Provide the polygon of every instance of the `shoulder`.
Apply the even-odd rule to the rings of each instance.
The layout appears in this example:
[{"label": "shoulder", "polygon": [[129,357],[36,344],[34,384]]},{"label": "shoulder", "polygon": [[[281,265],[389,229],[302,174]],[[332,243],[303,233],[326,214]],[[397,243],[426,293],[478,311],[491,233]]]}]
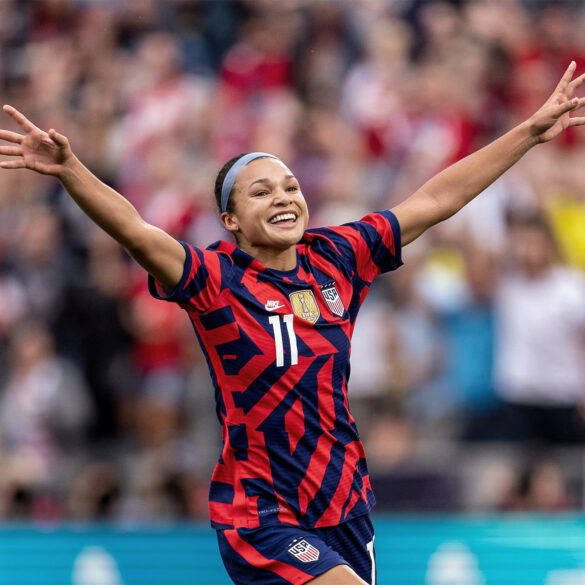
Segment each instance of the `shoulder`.
[{"label": "shoulder", "polygon": [[213,243],[205,248],[200,247],[184,241],[179,242],[184,247],[186,254],[186,266],[191,270],[198,270],[202,265],[208,268],[213,266],[222,267],[233,265],[234,261],[234,252],[237,246],[221,240]]},{"label": "shoulder", "polygon": [[392,211],[388,210],[369,213],[358,220],[335,226],[328,226],[310,229],[305,232],[303,240],[311,244],[328,244],[333,245],[341,240],[350,242],[357,237],[372,236],[377,235],[383,238],[388,235],[392,238],[399,236],[399,225],[396,217]]},{"label": "shoulder", "polygon": [[219,240],[210,245],[205,248],[205,252],[216,255],[222,260],[234,264],[234,256],[237,250],[237,248],[235,244],[227,242],[223,240]]},{"label": "shoulder", "polygon": [[356,220],[337,225],[308,229],[305,234],[326,234],[331,232],[342,233],[352,229],[358,229],[362,226],[368,225],[373,227],[377,227],[383,229],[398,227],[398,222],[394,213],[390,210],[379,211],[371,212]]}]

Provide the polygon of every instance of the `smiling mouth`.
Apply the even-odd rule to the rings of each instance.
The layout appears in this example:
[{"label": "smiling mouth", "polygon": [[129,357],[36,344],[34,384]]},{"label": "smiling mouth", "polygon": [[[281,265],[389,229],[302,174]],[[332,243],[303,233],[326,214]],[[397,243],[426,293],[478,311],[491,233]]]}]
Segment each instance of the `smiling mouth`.
[{"label": "smiling mouth", "polygon": [[276,224],[283,223],[296,222],[297,216],[291,212],[286,213],[282,213],[275,216],[269,220],[269,224]]}]

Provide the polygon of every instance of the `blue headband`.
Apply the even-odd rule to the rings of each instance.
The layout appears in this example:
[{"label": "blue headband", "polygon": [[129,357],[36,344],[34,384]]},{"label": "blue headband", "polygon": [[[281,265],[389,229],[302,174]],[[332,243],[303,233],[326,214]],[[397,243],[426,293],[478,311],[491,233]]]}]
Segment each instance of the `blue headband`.
[{"label": "blue headband", "polygon": [[280,160],[275,156],[271,154],[262,152],[252,152],[254,153],[249,153],[243,156],[235,162],[235,164],[231,167],[226,175],[222,184],[221,195],[221,211],[226,212],[229,197],[235,182],[242,168],[257,158],[268,157]]}]

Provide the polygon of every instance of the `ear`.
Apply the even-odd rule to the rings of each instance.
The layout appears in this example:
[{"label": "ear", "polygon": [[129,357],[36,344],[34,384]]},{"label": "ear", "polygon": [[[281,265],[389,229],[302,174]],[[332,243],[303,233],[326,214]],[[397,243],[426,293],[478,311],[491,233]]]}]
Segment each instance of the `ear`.
[{"label": "ear", "polygon": [[227,212],[223,212],[220,216],[220,220],[225,229],[229,231],[234,233],[239,231],[239,225],[236,216],[232,213]]}]

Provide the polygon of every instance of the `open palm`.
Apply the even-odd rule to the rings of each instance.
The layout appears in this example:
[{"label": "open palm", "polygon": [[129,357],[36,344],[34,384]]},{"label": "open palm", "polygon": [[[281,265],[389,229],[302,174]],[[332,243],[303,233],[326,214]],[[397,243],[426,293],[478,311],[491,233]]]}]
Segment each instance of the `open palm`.
[{"label": "open palm", "polygon": [[585,98],[575,97],[575,91],[585,82],[585,73],[572,80],[576,67],[576,63],[572,61],[550,97],[536,113],[532,116],[531,121],[535,134],[540,142],[547,142],[553,139],[567,128],[573,126],[585,125],[585,117],[570,117],[571,112],[585,105]]},{"label": "open palm", "polygon": [[0,146],[0,155],[14,157],[9,160],[0,160],[0,168],[11,169],[27,168],[45,174],[59,176],[63,170],[65,163],[73,156],[67,138],[52,130],[46,132],[38,128],[20,112],[11,106],[6,105],[2,108],[16,121],[25,133],[21,134],[6,130],[0,130],[0,139],[10,143],[11,146],[5,145]]}]

